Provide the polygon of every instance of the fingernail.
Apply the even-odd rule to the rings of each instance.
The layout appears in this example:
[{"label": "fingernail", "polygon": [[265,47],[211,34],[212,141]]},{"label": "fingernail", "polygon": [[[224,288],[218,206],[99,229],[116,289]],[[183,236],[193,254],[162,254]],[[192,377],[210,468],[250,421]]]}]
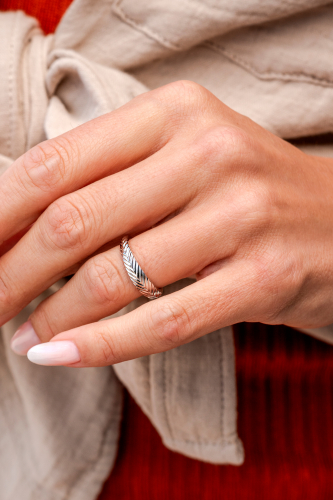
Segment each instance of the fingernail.
[{"label": "fingernail", "polygon": [[28,359],[32,362],[40,365],[53,366],[72,364],[81,361],[80,355],[78,349],[74,343],[70,341],[55,341],[36,345],[30,349],[27,355]]},{"label": "fingernail", "polygon": [[16,354],[21,355],[26,355],[30,348],[37,345],[41,343],[41,342],[34,329],[30,321],[28,321],[21,325],[14,335],[11,340],[11,348]]}]

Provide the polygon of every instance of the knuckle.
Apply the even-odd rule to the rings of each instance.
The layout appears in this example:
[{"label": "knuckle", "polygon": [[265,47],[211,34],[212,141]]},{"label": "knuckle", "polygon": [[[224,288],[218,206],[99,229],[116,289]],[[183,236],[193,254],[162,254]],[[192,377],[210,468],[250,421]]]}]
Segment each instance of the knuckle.
[{"label": "knuckle", "polygon": [[64,138],[58,138],[50,141],[46,141],[34,147],[25,154],[22,158],[22,167],[25,174],[25,184],[30,188],[32,186],[43,191],[49,191],[55,189],[58,185],[62,185],[65,181],[67,169],[68,165],[74,160],[74,144]]},{"label": "knuckle", "polygon": [[92,230],[90,208],[79,200],[72,199],[66,197],[55,201],[44,213],[46,235],[52,246],[65,250],[72,249],[82,245],[85,240],[92,237]]},{"label": "knuckle", "polygon": [[272,201],[272,195],[270,191],[263,183],[257,182],[253,185],[248,181],[246,186],[240,190],[240,193],[237,198],[237,207],[235,211],[239,221],[244,221],[247,229],[247,238],[249,233],[259,235],[262,231],[266,231],[269,226],[274,222],[274,205]]},{"label": "knuckle", "polygon": [[259,255],[255,262],[255,273],[257,286],[263,296],[267,297],[267,302],[265,302],[264,320],[270,324],[275,324],[283,322],[283,318],[285,313],[295,302],[302,291],[305,281],[302,269],[301,263],[298,259],[291,255],[279,250],[276,247],[267,249]]},{"label": "knuckle", "polygon": [[159,343],[168,347],[174,347],[187,341],[191,331],[191,322],[189,313],[185,307],[175,301],[166,301],[163,307],[151,313],[151,317],[152,333],[156,336]]},{"label": "knuckle", "polygon": [[272,234],[276,229],[276,221],[279,215],[274,202],[274,194],[266,183],[257,179],[251,180],[246,176],[230,188],[229,197],[230,202],[225,207],[223,212],[224,218],[217,210],[213,220],[217,226],[223,228],[227,219],[232,225],[234,234],[237,240],[238,252],[242,255],[250,251],[255,253],[258,252],[267,245],[267,235]]},{"label": "knuckle", "polygon": [[189,99],[187,98],[193,99],[195,103],[203,95],[205,95],[209,92],[205,88],[195,82],[188,80],[181,80],[170,83],[166,86],[170,92],[176,96],[178,96],[182,99]]},{"label": "knuckle", "polygon": [[4,274],[0,268],[0,310],[4,312],[6,312],[10,310],[13,306],[13,300],[10,287]]},{"label": "knuckle", "polygon": [[118,303],[122,298],[124,294],[125,286],[122,274],[113,261],[105,255],[99,255],[89,260],[83,267],[85,285],[87,288],[90,298],[96,303],[102,305],[110,305],[110,303]]},{"label": "knuckle", "polygon": [[46,309],[47,300],[43,301],[35,310],[30,317],[30,321],[31,321],[38,336],[42,342],[48,341],[55,336],[59,332],[56,327],[53,326],[52,321]]},{"label": "knuckle", "polygon": [[252,140],[245,131],[233,126],[224,126],[218,125],[205,130],[203,134],[194,141],[189,147],[189,153],[194,163],[198,166],[201,173],[205,173],[209,176],[213,175],[217,180],[223,177],[225,179],[228,175],[235,176],[235,169],[244,170],[244,166],[249,160],[252,149]]},{"label": "knuckle", "polygon": [[[109,365],[115,363],[119,360],[120,354],[118,355],[115,343],[113,341],[112,337],[106,328],[105,329],[101,324],[94,333],[94,344],[96,348],[97,357],[101,366],[105,365]],[[88,361],[91,357],[91,352],[88,352],[87,355]]]},{"label": "knuckle", "polygon": [[193,113],[195,110],[201,108],[202,103],[206,102],[210,95],[209,91],[200,85],[194,82],[185,80],[175,81],[153,91],[151,94],[154,98],[162,102],[168,109],[177,114],[177,116],[187,114],[187,112]]},{"label": "knuckle", "polygon": [[217,164],[220,167],[222,160],[224,165],[226,165],[226,160],[234,160],[236,157],[238,161],[249,154],[253,147],[252,140],[246,132],[239,128],[234,126],[215,126],[205,131],[205,133],[200,137],[195,145],[196,154],[199,156],[199,160],[205,164],[209,168],[213,167]]},{"label": "knuckle", "polygon": [[6,316],[12,311],[18,308],[21,309],[30,302],[20,285],[14,277],[8,267],[4,265],[0,262],[0,315]]}]

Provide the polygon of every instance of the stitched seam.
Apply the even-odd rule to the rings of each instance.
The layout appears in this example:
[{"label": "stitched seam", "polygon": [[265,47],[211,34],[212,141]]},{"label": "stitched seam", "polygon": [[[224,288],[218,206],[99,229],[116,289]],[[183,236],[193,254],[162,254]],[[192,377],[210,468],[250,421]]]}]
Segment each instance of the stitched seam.
[{"label": "stitched seam", "polygon": [[170,49],[174,51],[179,51],[184,50],[180,46],[172,43],[150,28],[139,23],[132,18],[128,16],[120,6],[123,0],[118,0],[113,6],[112,10],[119,18],[127,24],[134,28],[138,31],[157,42],[164,47]]},{"label": "stitched seam", "polygon": [[[91,475],[94,470],[99,467],[99,462],[105,450],[106,441],[107,441],[110,429],[112,426],[114,420],[115,420],[113,412],[111,412],[108,422],[104,429],[98,452],[98,455],[96,459],[91,459],[89,463],[85,466],[81,473],[79,473],[76,479],[72,484],[68,486],[67,490],[66,495],[63,500],[70,500],[72,492],[77,486],[81,480],[82,477],[86,474],[88,470]],[[117,444],[117,450],[114,459],[113,466],[117,457],[119,446],[119,442],[121,421],[124,408],[124,392],[125,391],[121,390],[121,397],[120,410],[119,412],[120,416],[118,426],[118,431],[116,440]],[[110,369],[109,381],[111,381],[112,377]],[[89,426],[93,422],[92,418],[89,422]]]},{"label": "stitched seam", "polygon": [[[221,447],[221,443],[219,442],[203,441],[194,441],[186,439],[172,439],[171,441],[176,444],[179,443],[184,443],[197,446],[208,446]],[[222,444],[222,448],[224,448],[230,445],[237,445],[238,443],[238,437],[236,433],[235,433],[227,439],[224,439]]]},{"label": "stitched seam", "polygon": [[166,359],[167,353],[164,352],[163,355],[163,401],[165,417],[170,437],[173,441],[173,434],[171,430],[171,428],[168,411],[167,406],[167,398],[166,377]]},{"label": "stitched seam", "polygon": [[203,45],[223,55],[237,64],[247,70],[255,76],[260,79],[267,80],[272,80],[277,79],[287,81],[295,81],[304,83],[308,83],[318,85],[326,87],[333,87],[333,80],[315,77],[316,76],[301,72],[297,73],[271,72],[270,71],[262,72],[258,71],[255,67],[237,55],[231,52],[225,48],[218,45],[213,42],[205,42]]}]

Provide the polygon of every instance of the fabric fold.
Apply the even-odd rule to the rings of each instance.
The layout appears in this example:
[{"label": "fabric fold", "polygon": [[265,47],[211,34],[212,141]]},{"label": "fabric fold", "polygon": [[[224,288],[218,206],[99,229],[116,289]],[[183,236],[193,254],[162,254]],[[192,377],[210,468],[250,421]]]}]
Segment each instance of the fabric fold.
[{"label": "fabric fold", "polygon": [[98,368],[78,370],[64,367],[55,367],[50,370],[44,367],[35,366],[24,357],[17,356],[10,350],[9,343],[14,330],[24,322],[40,301],[56,291],[63,283],[57,283],[27,307],[17,316],[1,328],[0,369],[0,427],[1,431],[0,462],[0,497],[4,500],[57,500],[62,499],[89,500],[96,497],[115,460],[122,407],[122,387],[110,368]]},{"label": "fabric fold", "polygon": [[[164,443],[167,447],[190,457],[213,463],[228,463],[236,465],[243,463],[244,457],[243,446],[237,435],[237,406],[234,349],[232,329],[227,327],[172,350],[117,364],[114,368],[117,375],[149,418],[162,437]],[[165,287],[165,295],[176,292],[185,286],[190,286],[193,280],[185,279]],[[124,315],[148,301],[144,298],[139,298],[113,316]]]}]

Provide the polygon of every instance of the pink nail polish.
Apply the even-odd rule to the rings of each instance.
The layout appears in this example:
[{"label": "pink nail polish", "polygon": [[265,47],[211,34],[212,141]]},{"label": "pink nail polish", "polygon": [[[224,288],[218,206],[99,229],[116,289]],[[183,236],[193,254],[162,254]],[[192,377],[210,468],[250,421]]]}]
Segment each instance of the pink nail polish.
[{"label": "pink nail polish", "polygon": [[28,359],[32,362],[41,365],[51,366],[66,365],[76,363],[81,360],[78,349],[72,341],[55,341],[37,345],[31,348],[27,355]]},{"label": "pink nail polish", "polygon": [[34,329],[30,321],[28,321],[21,325],[14,335],[11,340],[11,348],[16,354],[21,355],[26,355],[29,349],[41,343],[41,342]]}]

